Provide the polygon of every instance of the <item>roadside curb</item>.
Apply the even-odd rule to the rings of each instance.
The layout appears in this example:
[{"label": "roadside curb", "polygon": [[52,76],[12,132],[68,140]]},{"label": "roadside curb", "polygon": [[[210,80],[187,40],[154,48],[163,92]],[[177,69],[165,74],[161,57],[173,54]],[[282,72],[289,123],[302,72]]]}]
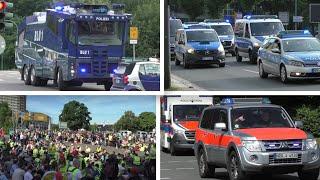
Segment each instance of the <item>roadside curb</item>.
[{"label": "roadside curb", "polygon": [[179,89],[178,91],[206,91],[206,90],[193,83],[192,83],[189,81],[172,74],[171,75],[171,79],[172,83],[171,81],[172,86]]}]

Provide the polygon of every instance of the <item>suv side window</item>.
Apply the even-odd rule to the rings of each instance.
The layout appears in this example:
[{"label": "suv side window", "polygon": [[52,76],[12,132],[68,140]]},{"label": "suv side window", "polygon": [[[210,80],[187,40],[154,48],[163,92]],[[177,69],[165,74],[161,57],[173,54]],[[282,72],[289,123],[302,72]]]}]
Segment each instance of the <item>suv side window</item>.
[{"label": "suv side window", "polygon": [[238,22],[240,23],[236,23],[235,28],[235,32],[237,35],[237,37],[243,37],[244,27],[244,23],[242,22]]},{"label": "suv side window", "polygon": [[214,109],[213,114],[211,120],[210,129],[213,130],[214,130],[214,125],[220,121],[220,109]]},{"label": "suv side window", "polygon": [[145,66],[144,65],[140,65],[139,69],[139,73],[143,74],[141,75],[146,75]]},{"label": "suv side window", "polygon": [[205,110],[203,114],[202,120],[200,126],[201,128],[206,129],[210,129],[210,126],[212,125],[210,125],[213,113],[212,114],[213,110],[211,109],[207,109],[209,110]]},{"label": "suv side window", "polygon": [[245,34],[245,38],[250,38],[249,25],[250,24],[246,23]]},{"label": "suv side window", "polygon": [[220,123],[225,123],[228,127],[228,115],[226,110],[225,109],[221,109],[220,112],[220,116],[219,114],[220,118]]}]

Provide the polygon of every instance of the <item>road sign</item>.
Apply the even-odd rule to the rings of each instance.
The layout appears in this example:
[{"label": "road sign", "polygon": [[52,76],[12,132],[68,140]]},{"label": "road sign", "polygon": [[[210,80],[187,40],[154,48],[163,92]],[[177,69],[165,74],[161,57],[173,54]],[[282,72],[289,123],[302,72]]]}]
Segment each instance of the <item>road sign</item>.
[{"label": "road sign", "polygon": [[136,27],[130,27],[130,40],[138,40],[138,28]]},{"label": "road sign", "polygon": [[298,23],[303,22],[303,17],[301,16],[293,16],[293,21],[294,23]]},{"label": "road sign", "polygon": [[309,9],[309,17],[310,23],[320,23],[320,4],[310,4]]},{"label": "road sign", "polygon": [[0,55],[3,53],[6,47],[6,43],[4,38],[0,35]]},{"label": "road sign", "polygon": [[279,19],[281,20],[284,25],[288,25],[289,21],[289,12],[279,12],[278,15],[279,15]]},{"label": "road sign", "polygon": [[137,44],[138,41],[136,40],[130,40],[130,44]]}]

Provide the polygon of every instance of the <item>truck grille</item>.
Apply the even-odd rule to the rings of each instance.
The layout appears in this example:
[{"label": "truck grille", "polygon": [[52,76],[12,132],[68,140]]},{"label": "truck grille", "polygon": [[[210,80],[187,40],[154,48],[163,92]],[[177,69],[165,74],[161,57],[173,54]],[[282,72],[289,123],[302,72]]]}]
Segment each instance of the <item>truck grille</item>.
[{"label": "truck grille", "polygon": [[263,141],[263,143],[264,147],[267,152],[282,151],[301,151],[303,146],[302,140],[286,140],[284,141]]},{"label": "truck grille", "polygon": [[269,164],[286,164],[295,163],[299,163],[303,162],[301,160],[302,155],[300,154],[298,154],[298,158],[281,159],[276,159],[275,160],[274,155],[269,155]]},{"label": "truck grille", "polygon": [[185,135],[187,139],[194,140],[195,138],[195,131],[185,131]]},{"label": "truck grille", "polygon": [[104,76],[107,72],[107,62],[105,61],[93,61],[92,64],[93,70],[92,68],[93,74],[94,74],[98,76]]},{"label": "truck grille", "polygon": [[201,56],[213,56],[218,54],[218,50],[197,50],[195,51],[196,53],[197,54]]}]

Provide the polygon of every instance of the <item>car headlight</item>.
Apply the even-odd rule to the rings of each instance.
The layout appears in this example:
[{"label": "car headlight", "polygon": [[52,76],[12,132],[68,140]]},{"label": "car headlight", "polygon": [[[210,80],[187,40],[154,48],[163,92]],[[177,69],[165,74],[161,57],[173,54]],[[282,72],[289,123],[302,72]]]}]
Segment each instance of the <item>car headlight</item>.
[{"label": "car headlight", "polygon": [[188,49],[187,52],[191,54],[192,54],[194,53],[194,49],[190,48],[192,49]]},{"label": "car headlight", "polygon": [[180,134],[184,134],[184,131],[182,131],[184,130],[174,129],[174,133]]},{"label": "car headlight", "polygon": [[255,42],[254,44],[253,42],[253,46],[257,48],[261,48],[260,47],[259,43]]},{"label": "car headlight", "polygon": [[288,63],[289,65],[294,66],[300,67],[304,67],[304,66],[303,62],[298,61],[294,60],[289,60]]},{"label": "car headlight", "polygon": [[245,140],[243,141],[242,142],[243,145],[248,151],[253,152],[261,152],[262,150],[261,146],[259,141],[254,140],[250,140],[250,141]]},{"label": "car headlight", "polygon": [[307,139],[306,142],[306,150],[316,150],[318,148],[316,139]]}]

